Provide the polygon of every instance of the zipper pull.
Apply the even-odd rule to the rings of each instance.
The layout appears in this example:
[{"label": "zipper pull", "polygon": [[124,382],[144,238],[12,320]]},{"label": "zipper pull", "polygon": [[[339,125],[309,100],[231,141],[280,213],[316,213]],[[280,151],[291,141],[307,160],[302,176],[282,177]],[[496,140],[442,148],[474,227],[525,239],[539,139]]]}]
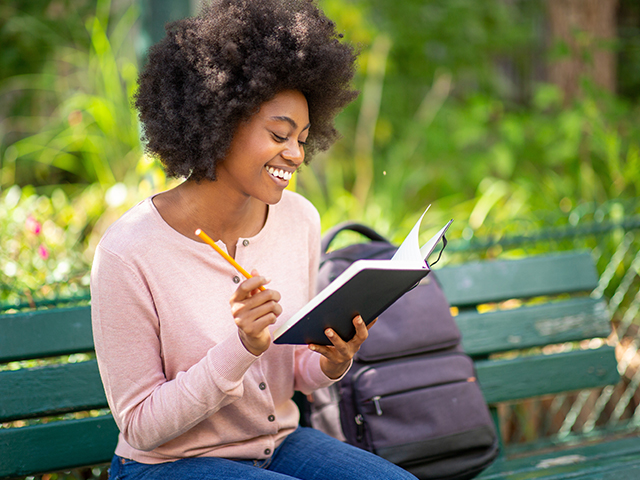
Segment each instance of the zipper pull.
[{"label": "zipper pull", "polygon": [[373,402],[375,407],[377,416],[382,416],[383,413],[380,405],[380,401],[381,397],[380,396],[376,396],[372,398],[372,402]]},{"label": "zipper pull", "polygon": [[364,419],[362,415],[361,414],[357,414],[354,419],[355,422],[357,426],[356,429],[356,438],[357,442],[362,442],[364,435]]}]

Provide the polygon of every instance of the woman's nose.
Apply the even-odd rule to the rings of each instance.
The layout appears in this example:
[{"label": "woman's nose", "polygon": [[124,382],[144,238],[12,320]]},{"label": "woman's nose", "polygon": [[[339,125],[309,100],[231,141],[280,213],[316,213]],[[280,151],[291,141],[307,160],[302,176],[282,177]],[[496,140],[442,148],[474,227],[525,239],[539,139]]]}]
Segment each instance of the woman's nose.
[{"label": "woman's nose", "polygon": [[292,162],[297,165],[299,165],[303,162],[305,154],[304,150],[304,146],[297,141],[293,141],[288,143],[286,149],[282,153],[282,157]]}]

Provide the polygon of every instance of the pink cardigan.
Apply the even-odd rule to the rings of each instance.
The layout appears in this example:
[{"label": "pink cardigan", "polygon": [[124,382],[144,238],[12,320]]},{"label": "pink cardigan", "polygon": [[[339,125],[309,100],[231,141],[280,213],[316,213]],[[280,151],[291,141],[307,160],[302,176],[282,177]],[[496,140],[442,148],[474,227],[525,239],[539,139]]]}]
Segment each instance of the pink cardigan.
[{"label": "pink cardigan", "polygon": [[[300,414],[291,398],[295,389],[307,393],[333,383],[320,369],[319,356],[304,346],[272,346],[259,357],[250,354],[241,343],[229,307],[229,298],[237,287],[238,273],[209,246],[186,238],[166,224],[149,198],[131,209],[109,228],[99,244],[93,265],[91,283],[93,331],[98,362],[108,401],[120,432],[116,454],[144,463],[157,463],[197,456],[258,459],[266,458],[298,424]],[[319,257],[320,226],[318,213],[310,203],[297,194],[285,191],[282,200],[270,208],[266,224],[257,236],[238,240],[236,260],[248,270],[255,269],[272,280],[268,287],[281,292],[283,312],[274,328],[285,321],[313,296]]]}]

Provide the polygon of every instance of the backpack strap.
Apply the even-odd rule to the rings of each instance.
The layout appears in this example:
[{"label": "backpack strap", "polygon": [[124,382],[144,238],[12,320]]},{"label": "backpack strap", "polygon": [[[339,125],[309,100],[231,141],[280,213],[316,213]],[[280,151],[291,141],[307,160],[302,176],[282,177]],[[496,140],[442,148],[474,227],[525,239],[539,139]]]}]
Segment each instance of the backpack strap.
[{"label": "backpack strap", "polygon": [[331,243],[337,236],[341,232],[347,230],[353,231],[363,235],[372,241],[379,241],[391,244],[387,239],[369,227],[355,222],[344,222],[332,228],[326,232],[321,241],[321,250],[323,254],[327,252]]}]

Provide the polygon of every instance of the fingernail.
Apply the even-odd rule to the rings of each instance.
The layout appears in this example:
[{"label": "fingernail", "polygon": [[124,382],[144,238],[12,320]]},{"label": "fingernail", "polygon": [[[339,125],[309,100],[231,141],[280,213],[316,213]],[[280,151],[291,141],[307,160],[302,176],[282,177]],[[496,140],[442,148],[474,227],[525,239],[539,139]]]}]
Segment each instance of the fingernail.
[{"label": "fingernail", "polygon": [[309,349],[313,351],[316,351],[317,350],[315,346],[313,345],[309,345]]},{"label": "fingernail", "polygon": [[325,331],[326,336],[329,337],[333,337],[334,334],[332,330],[329,329]]}]

